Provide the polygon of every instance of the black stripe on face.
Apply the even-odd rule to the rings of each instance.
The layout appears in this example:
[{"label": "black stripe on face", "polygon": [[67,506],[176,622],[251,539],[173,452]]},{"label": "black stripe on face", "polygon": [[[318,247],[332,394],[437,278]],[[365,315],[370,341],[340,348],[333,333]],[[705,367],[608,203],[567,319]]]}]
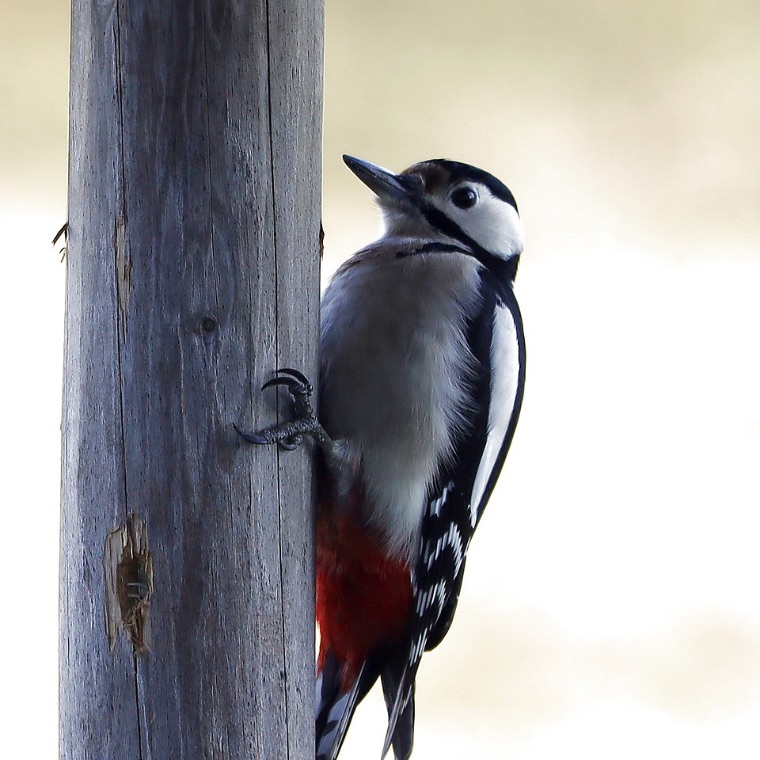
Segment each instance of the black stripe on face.
[{"label": "black stripe on face", "polygon": [[520,258],[519,254],[511,256],[507,259],[494,255],[479,245],[475,240],[470,237],[452,220],[437,208],[421,200],[416,200],[416,205],[419,211],[431,226],[451,238],[460,241],[464,247],[437,241],[431,241],[409,251],[400,251],[396,254],[396,258],[404,258],[425,253],[458,253],[470,256],[483,265],[499,278],[512,283],[515,278]]},{"label": "black stripe on face", "polygon": [[427,221],[433,228],[443,233],[448,237],[458,240],[477,256],[483,254],[490,256],[489,252],[482,248],[477,242],[464,232],[460,226],[439,209],[429,204],[424,202],[420,210]]},{"label": "black stripe on face", "polygon": [[514,255],[506,259],[493,254],[481,246],[462,230],[460,226],[435,206],[425,203],[420,210],[430,225],[447,236],[460,241],[467,249],[466,253],[472,257],[496,275],[509,281],[514,281],[520,254]]}]

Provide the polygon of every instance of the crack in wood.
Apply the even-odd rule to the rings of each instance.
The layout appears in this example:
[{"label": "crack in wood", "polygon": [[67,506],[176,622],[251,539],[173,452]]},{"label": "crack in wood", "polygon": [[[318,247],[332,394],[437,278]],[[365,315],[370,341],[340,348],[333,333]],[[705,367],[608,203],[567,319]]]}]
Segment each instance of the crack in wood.
[{"label": "crack in wood", "polygon": [[126,238],[126,223],[125,216],[119,211],[114,222],[114,242],[117,292],[119,309],[123,316],[122,324],[126,333],[126,319],[128,310],[133,264],[127,253]]}]

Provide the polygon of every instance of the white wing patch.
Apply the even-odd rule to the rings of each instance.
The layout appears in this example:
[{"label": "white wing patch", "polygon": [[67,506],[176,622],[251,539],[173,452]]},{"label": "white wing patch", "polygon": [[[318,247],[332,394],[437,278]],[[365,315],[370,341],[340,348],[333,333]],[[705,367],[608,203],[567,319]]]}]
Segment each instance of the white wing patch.
[{"label": "white wing patch", "polygon": [[[442,613],[449,594],[447,580],[441,579],[429,589],[421,594],[417,600],[416,612],[419,617],[424,616],[433,606],[437,607],[437,614],[433,617],[436,622]],[[407,667],[416,667],[422,656],[432,624],[420,631],[411,644]]]},{"label": "white wing patch", "polygon": [[505,304],[498,304],[494,310],[491,355],[491,395],[489,411],[487,440],[475,479],[470,506],[470,519],[472,527],[476,525],[482,506],[481,502],[508,428],[517,397],[519,378],[519,348],[517,328],[513,314]]},{"label": "white wing patch", "polygon": [[434,500],[429,504],[428,511],[431,516],[439,516],[441,509],[453,488],[453,482],[449,482],[444,488],[440,496]]},{"label": "white wing patch", "polygon": [[454,574],[456,578],[461,568],[465,549],[460,530],[455,522],[451,522],[446,533],[439,537],[434,546],[428,548],[423,557],[423,560],[429,570],[436,561],[437,561],[444,549],[450,548],[454,557]]}]

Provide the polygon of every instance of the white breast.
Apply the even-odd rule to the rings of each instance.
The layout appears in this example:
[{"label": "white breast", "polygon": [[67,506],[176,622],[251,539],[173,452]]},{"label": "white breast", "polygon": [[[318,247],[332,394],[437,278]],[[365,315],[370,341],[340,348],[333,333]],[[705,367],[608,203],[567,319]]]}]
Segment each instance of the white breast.
[{"label": "white breast", "polygon": [[460,254],[426,254],[400,258],[367,258],[339,271],[326,290],[322,301],[321,416],[331,437],[345,440],[352,457],[358,464],[367,499],[364,520],[383,537],[389,550],[412,558],[418,547],[414,539],[422,516],[427,489],[441,461],[451,453],[453,433],[462,425],[466,401],[465,387],[472,360],[464,335],[464,321],[477,299],[478,263]]}]

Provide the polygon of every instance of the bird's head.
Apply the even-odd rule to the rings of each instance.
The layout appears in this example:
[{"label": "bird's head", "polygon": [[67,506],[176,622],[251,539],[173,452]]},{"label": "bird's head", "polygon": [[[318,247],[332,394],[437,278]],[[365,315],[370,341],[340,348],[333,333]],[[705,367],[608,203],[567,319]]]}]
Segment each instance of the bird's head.
[{"label": "bird's head", "polygon": [[420,162],[397,174],[371,163],[349,156],[343,156],[345,163],[376,195],[385,218],[386,234],[394,236],[453,239],[480,257],[485,254],[501,260],[519,256],[523,248],[523,231],[514,196],[502,182],[487,172],[467,164],[443,159],[437,159]]}]

